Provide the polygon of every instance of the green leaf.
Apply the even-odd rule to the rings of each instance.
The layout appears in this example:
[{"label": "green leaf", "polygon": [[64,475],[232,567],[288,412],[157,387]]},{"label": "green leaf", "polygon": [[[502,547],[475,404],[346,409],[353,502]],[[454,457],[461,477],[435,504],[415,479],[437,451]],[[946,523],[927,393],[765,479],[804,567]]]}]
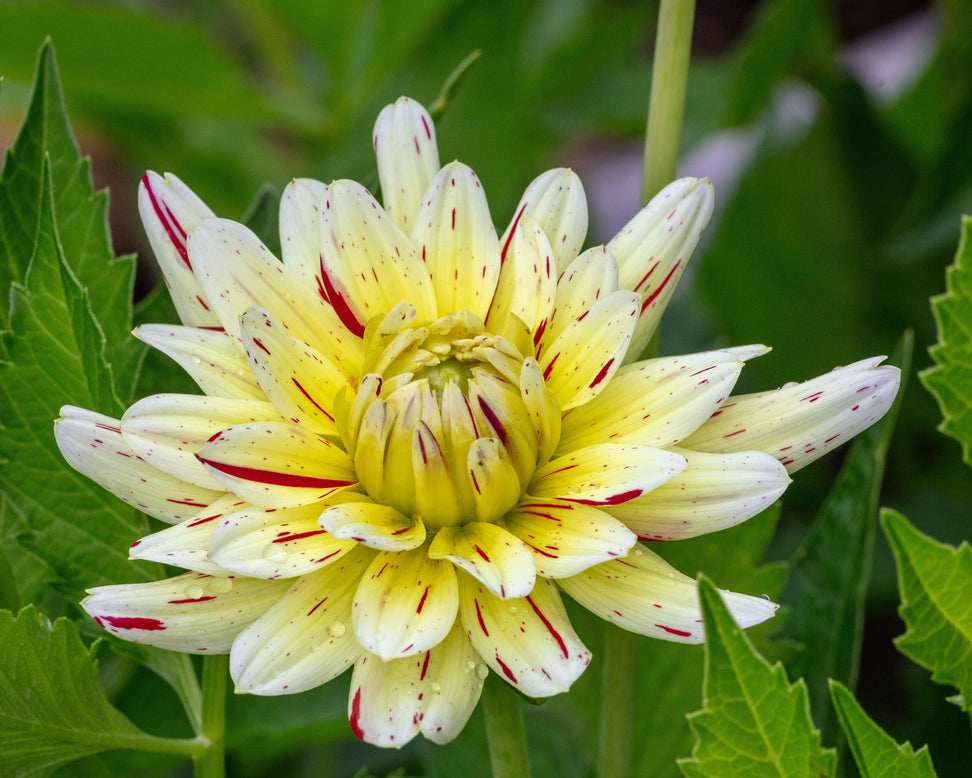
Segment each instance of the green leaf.
[{"label": "green leaf", "polygon": [[114,748],[133,747],[133,740],[144,734],[107,702],[102,689],[92,649],[85,648],[72,622],[62,618],[52,625],[41,621],[32,606],[16,615],[0,610],[0,751],[3,755],[3,774],[24,777],[46,775],[59,765],[80,757]]},{"label": "green leaf", "polygon": [[972,236],[972,217],[963,217],[960,240],[954,263],[946,272],[946,292],[932,299],[932,307],[938,329],[938,344],[929,350],[937,365],[921,373],[921,380],[938,401],[944,419],[939,429],[959,442],[962,448],[964,461],[972,467]]},{"label": "green leaf", "polygon": [[257,192],[253,200],[242,219],[242,223],[252,230],[275,256],[280,256],[279,207],[281,196],[279,189],[266,182]]},{"label": "green leaf", "polygon": [[[12,283],[23,283],[37,234],[41,216],[44,165],[49,164],[58,235],[65,262],[82,287],[91,292],[91,312],[106,338],[105,357],[112,367],[118,395],[124,402],[130,399],[139,362],[146,348],[131,337],[132,294],[135,266],[133,257],[114,258],[107,222],[107,191],[94,192],[89,159],[82,159],[67,115],[53,48],[46,42],[39,52],[32,99],[18,137],[6,156],[0,180],[0,289],[6,290]],[[12,299],[0,293],[0,326],[10,322]],[[115,403],[104,402],[94,409],[107,414],[115,410]]]},{"label": "green leaf", "polygon": [[[811,711],[825,742],[836,743],[838,729],[829,701],[828,679],[836,679],[853,688],[858,674],[866,591],[869,579],[880,492],[887,450],[904,394],[900,391],[894,404],[883,419],[859,436],[844,461],[841,471],[803,542],[792,558],[789,577],[780,598],[782,605],[792,609],[779,635],[794,642],[799,647],[785,663],[789,677],[803,678],[807,685]],[[892,362],[900,367],[906,380],[910,369],[913,335],[909,332],[902,337]]]},{"label": "green leaf", "polygon": [[716,778],[771,776],[789,778],[833,776],[836,766],[835,752],[821,748],[820,736],[810,719],[806,687],[802,680],[790,685],[780,662],[772,667],[756,652],[748,638],[734,622],[715,587],[705,576],[700,576],[699,595],[706,628],[704,708],[688,718],[697,739],[691,759],[680,760],[679,765],[687,777],[712,776]]},{"label": "green leaf", "polygon": [[884,510],[881,515],[882,524],[897,562],[899,587],[902,601],[899,611],[907,627],[906,633],[894,641],[900,651],[914,661],[932,672],[932,680],[956,687],[962,695],[963,710],[969,711],[967,701],[972,699],[972,609],[968,606],[972,600],[972,548],[965,541],[957,548],[942,544],[918,531],[903,515],[891,510]]},{"label": "green leaf", "polygon": [[0,438],[0,485],[20,519],[15,528],[5,527],[5,532],[53,567],[67,588],[77,590],[90,585],[147,578],[150,567],[127,560],[128,546],[147,530],[145,519],[94,483],[69,468],[59,454],[51,426],[62,404],[75,404],[114,411],[119,407],[111,386],[111,371],[104,359],[104,337],[91,311],[88,296],[68,267],[61,248],[50,175],[45,167],[42,177],[37,238],[24,283],[12,286],[10,329],[0,334],[0,420],[5,432]]},{"label": "green leaf", "polygon": [[832,681],[830,689],[831,697],[855,760],[863,778],[935,778],[935,773],[927,746],[914,753],[910,743],[898,744],[869,718],[848,689],[837,681]]}]

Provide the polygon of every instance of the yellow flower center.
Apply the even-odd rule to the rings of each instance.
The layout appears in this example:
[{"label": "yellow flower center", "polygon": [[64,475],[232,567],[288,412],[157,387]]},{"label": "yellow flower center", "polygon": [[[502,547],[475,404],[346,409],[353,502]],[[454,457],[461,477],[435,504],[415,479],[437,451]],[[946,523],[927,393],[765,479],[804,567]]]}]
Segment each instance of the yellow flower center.
[{"label": "yellow flower center", "polygon": [[557,443],[550,435],[559,435],[559,424],[538,424],[538,417],[560,416],[554,398],[534,378],[540,374],[535,359],[527,359],[505,338],[489,333],[477,317],[466,310],[418,326],[411,321],[415,314],[400,306],[382,320],[370,323],[364,338],[370,349],[365,372],[355,391],[347,391],[336,401],[342,438],[354,462],[359,481],[371,499],[409,516],[419,516],[429,530],[475,522],[495,522],[517,504],[542,457]]}]

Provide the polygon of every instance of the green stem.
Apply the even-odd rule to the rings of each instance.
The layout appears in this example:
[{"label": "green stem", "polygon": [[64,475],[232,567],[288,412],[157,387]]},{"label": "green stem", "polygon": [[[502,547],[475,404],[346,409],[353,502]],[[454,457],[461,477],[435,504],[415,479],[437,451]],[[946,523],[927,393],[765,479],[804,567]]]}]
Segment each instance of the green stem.
[{"label": "green stem", "polygon": [[493,778],[529,778],[530,772],[521,705],[519,696],[512,687],[497,677],[490,675],[483,691],[482,699]]},{"label": "green stem", "polygon": [[598,778],[627,778],[633,774],[633,752],[639,644],[640,637],[606,622],[601,697],[602,703],[599,727],[599,755],[597,773]]},{"label": "green stem", "polygon": [[643,204],[675,178],[690,56],[695,0],[661,0],[657,30],[645,148],[642,200]]},{"label": "green stem", "polygon": [[[645,141],[644,169],[641,200],[643,205],[675,178],[690,56],[695,0],[661,0],[657,27],[650,100]],[[633,773],[634,728],[636,711],[639,637],[606,622],[599,734],[598,778],[630,778]],[[652,340],[657,349],[657,339]]]},{"label": "green stem", "polygon": [[225,778],[224,740],[225,736],[225,702],[228,671],[228,655],[213,655],[203,658],[202,685],[203,702],[202,719],[202,735],[206,740],[208,745],[194,760],[194,778]]}]

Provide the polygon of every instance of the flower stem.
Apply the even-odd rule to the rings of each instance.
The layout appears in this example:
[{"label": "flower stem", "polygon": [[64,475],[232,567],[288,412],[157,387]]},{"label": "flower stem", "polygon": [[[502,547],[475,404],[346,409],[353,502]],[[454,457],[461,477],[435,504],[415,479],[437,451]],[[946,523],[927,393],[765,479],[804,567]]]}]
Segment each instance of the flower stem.
[{"label": "flower stem", "polygon": [[599,726],[599,754],[597,770],[597,778],[628,778],[632,775],[638,660],[639,636],[606,622],[601,697],[602,704]]},{"label": "flower stem", "polygon": [[207,748],[194,760],[194,778],[224,778],[225,774],[224,742],[225,736],[225,702],[228,671],[228,655],[213,655],[203,658],[202,683],[203,704],[202,717],[202,735],[208,742]]},{"label": "flower stem", "polygon": [[482,699],[493,778],[529,778],[530,772],[521,705],[518,694],[505,682],[494,676],[490,676],[485,684]]},{"label": "flower stem", "polygon": [[642,205],[675,178],[690,56],[695,0],[661,0],[658,21],[645,145],[644,168],[642,188]]}]

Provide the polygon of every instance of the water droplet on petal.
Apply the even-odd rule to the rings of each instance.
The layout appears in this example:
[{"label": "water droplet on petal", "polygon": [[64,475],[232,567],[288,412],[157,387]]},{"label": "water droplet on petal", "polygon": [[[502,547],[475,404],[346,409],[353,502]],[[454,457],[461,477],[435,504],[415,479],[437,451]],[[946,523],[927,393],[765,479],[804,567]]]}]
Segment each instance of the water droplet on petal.
[{"label": "water droplet on petal", "polygon": [[192,355],[190,359],[195,364],[201,364],[202,360],[198,355]]},{"label": "water droplet on petal", "polygon": [[475,669],[476,668],[476,664],[475,662],[471,660],[467,662],[465,667],[465,671],[468,672]]},{"label": "water droplet on petal", "polygon": [[380,643],[381,642],[385,639],[386,635],[384,632],[379,632],[375,634],[375,641]]},{"label": "water droplet on petal", "polygon": [[197,585],[193,585],[186,588],[185,594],[188,599],[197,599],[201,598],[204,594],[203,588]]},{"label": "water droplet on petal", "polygon": [[214,577],[209,583],[207,588],[214,593],[220,594],[228,592],[232,589],[233,585],[232,579],[225,577]]},{"label": "water droplet on petal", "polygon": [[391,595],[385,595],[383,596],[382,601],[385,603],[389,603],[393,600],[392,599]]},{"label": "water droplet on petal", "polygon": [[330,637],[335,638],[341,637],[346,631],[346,625],[338,620],[328,625],[327,630]]},{"label": "water droplet on petal", "polygon": [[319,652],[323,649],[321,644],[314,644],[312,647],[312,652],[315,653]]},{"label": "water droplet on petal", "polygon": [[484,664],[479,664],[476,669],[476,673],[477,677],[481,680],[485,680],[489,672],[488,667]]},{"label": "water droplet on petal", "polygon": [[284,561],[287,556],[286,550],[279,545],[270,543],[263,549],[263,556],[267,561],[278,564]]},{"label": "water droplet on petal", "polygon": [[433,693],[439,693],[441,690],[441,686],[438,682],[433,682],[431,685],[431,689]]}]

